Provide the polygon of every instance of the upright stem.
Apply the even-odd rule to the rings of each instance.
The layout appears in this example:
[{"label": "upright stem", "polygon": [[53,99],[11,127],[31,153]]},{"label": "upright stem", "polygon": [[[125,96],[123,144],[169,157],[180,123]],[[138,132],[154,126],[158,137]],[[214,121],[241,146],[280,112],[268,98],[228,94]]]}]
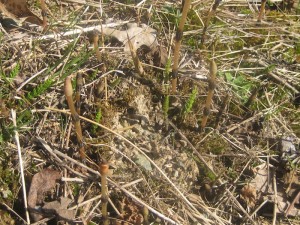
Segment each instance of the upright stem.
[{"label": "upright stem", "polygon": [[190,7],[191,1],[192,0],[185,0],[182,11],[182,14],[181,19],[179,25],[177,29],[175,40],[174,56],[173,60],[172,75],[172,93],[176,93],[178,74],[178,68],[180,52],[181,43],[183,35],[183,31],[184,25],[186,21],[188,11]]},{"label": "upright stem", "polygon": [[46,30],[48,26],[47,16],[46,5],[44,0],[40,0],[41,7],[43,20],[43,31],[47,31]]},{"label": "upright stem", "polygon": [[230,95],[227,93],[225,97],[222,102],[222,104],[220,108],[216,117],[215,128],[215,129],[219,129],[220,125],[221,118],[223,114],[230,99]]},{"label": "upright stem", "polygon": [[109,223],[107,208],[108,200],[108,195],[107,180],[107,176],[109,168],[109,165],[105,162],[104,162],[100,165],[101,183],[101,201],[102,209],[101,207],[103,225],[108,225]]},{"label": "upright stem", "polygon": [[214,60],[212,60],[210,64],[210,75],[208,88],[208,92],[204,109],[203,114],[201,125],[201,129],[202,131],[205,127],[208,119],[209,113],[210,115],[210,110],[212,102],[214,91],[216,84],[216,83],[217,66]]},{"label": "upright stem", "polygon": [[76,103],[76,113],[77,111],[78,115],[80,115],[81,101],[81,95],[80,95],[82,87],[83,87],[83,79],[81,73],[79,73],[81,72],[77,73],[76,80],[76,93],[75,97]]},{"label": "upright stem", "polygon": [[70,110],[75,128],[75,130],[77,138],[79,145],[79,151],[81,159],[85,159],[85,150],[84,146],[83,139],[82,131],[80,123],[79,115],[76,110],[75,107],[73,99],[73,91],[70,77],[66,77],[65,82],[65,87],[64,85],[65,91],[65,96]]},{"label": "upright stem", "polygon": [[127,35],[129,48],[130,48],[131,55],[134,63],[136,72],[140,75],[142,76],[146,74],[145,73],[142,65],[136,53],[136,50],[133,45],[128,35],[127,33]]},{"label": "upright stem", "polygon": [[222,0],[215,0],[214,4],[213,5],[210,10],[209,9],[208,15],[205,21],[203,30],[202,35],[201,42],[201,46],[203,46],[205,41],[205,37],[208,26],[211,19],[215,14],[216,10],[219,5],[221,1]]},{"label": "upright stem", "polygon": [[261,5],[258,17],[257,22],[261,22],[263,16],[265,11],[265,7],[267,0],[262,0],[261,3]]}]

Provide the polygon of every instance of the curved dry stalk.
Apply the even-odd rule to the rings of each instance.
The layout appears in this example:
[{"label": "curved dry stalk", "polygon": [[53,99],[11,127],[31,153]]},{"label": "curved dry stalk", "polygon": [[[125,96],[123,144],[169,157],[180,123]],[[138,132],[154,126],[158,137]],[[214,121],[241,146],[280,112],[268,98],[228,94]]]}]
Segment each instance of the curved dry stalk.
[{"label": "curved dry stalk", "polygon": [[215,0],[213,5],[210,10],[209,9],[208,15],[205,21],[202,34],[201,42],[201,46],[203,46],[204,45],[206,32],[210,21],[213,16],[215,15],[217,7],[218,7],[221,1],[222,0]]},{"label": "curved dry stalk", "polygon": [[186,21],[188,11],[190,7],[191,1],[192,0],[185,0],[183,6],[181,19],[179,25],[177,29],[175,40],[174,54],[173,58],[172,77],[172,93],[176,93],[178,74],[178,68],[180,52],[181,43],[183,35],[183,31],[184,25]]},{"label": "curved dry stalk", "polygon": [[211,106],[214,92],[214,90],[216,86],[216,82],[217,66],[214,60],[212,60],[210,64],[210,75],[208,88],[208,92],[205,105],[203,112],[203,115],[201,125],[202,132],[206,125],[210,111]]},{"label": "curved dry stalk", "polygon": [[65,80],[65,84],[64,88],[65,94],[66,99],[71,113],[75,128],[75,130],[77,138],[79,145],[79,151],[81,159],[85,159],[86,155],[85,154],[85,150],[84,146],[83,139],[82,131],[80,122],[79,115],[76,110],[75,107],[73,100],[73,91],[71,81],[71,79],[68,75]]}]

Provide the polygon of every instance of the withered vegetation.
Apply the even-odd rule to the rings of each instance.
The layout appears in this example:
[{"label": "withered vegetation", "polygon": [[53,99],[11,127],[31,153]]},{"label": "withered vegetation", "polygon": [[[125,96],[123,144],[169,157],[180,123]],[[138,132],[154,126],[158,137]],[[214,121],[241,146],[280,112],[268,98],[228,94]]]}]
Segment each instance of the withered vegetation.
[{"label": "withered vegetation", "polygon": [[[263,8],[259,2],[236,0],[223,2],[218,0],[190,1],[85,1],[71,0],[49,1],[0,0],[0,183],[0,224],[30,224],[42,219],[44,223],[123,224],[254,224],[299,223],[300,157],[300,3],[296,1],[262,1]],[[16,118],[11,117],[15,110]]]}]

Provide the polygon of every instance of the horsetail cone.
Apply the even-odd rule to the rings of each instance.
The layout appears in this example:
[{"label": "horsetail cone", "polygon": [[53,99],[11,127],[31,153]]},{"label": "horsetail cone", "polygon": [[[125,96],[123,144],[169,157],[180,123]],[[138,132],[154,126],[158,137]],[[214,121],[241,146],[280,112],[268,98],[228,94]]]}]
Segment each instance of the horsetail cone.
[{"label": "horsetail cone", "polygon": [[71,97],[73,95],[73,91],[71,82],[71,78],[70,77],[66,77],[65,82],[64,88],[65,96],[67,97]]},{"label": "horsetail cone", "polygon": [[215,78],[217,73],[217,66],[214,60],[211,60],[210,67],[210,72],[211,78]]}]

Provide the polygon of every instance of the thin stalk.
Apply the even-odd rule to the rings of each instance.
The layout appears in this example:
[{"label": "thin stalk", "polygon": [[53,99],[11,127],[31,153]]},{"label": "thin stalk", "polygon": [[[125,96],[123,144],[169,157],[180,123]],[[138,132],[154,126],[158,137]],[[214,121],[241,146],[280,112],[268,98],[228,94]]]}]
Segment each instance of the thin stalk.
[{"label": "thin stalk", "polygon": [[262,21],[262,17],[264,16],[265,11],[265,7],[267,0],[262,0],[261,3],[261,5],[257,21],[258,22],[260,23]]},{"label": "thin stalk", "polygon": [[134,48],[130,39],[128,35],[127,33],[127,35],[129,48],[130,48],[131,55],[134,63],[136,72],[141,76],[145,75],[145,73],[142,65],[136,53],[136,49]]},{"label": "thin stalk", "polygon": [[43,31],[47,31],[46,30],[48,27],[47,13],[46,9],[46,5],[44,0],[40,0],[41,8],[43,20]]},{"label": "thin stalk", "polygon": [[85,147],[84,147],[82,131],[80,122],[79,115],[76,110],[75,107],[73,100],[73,91],[71,81],[71,79],[68,75],[65,80],[65,87],[64,85],[65,96],[70,110],[75,128],[75,130],[77,138],[79,145],[79,151],[81,159],[85,159],[86,155],[85,154]]},{"label": "thin stalk", "polygon": [[204,24],[202,36],[201,41],[201,46],[203,46],[205,41],[205,37],[209,23],[212,17],[215,15],[217,7],[218,7],[221,1],[222,0],[215,0],[215,1],[209,12]]},{"label": "thin stalk", "polygon": [[83,79],[81,73],[79,73],[81,72],[77,73],[76,80],[76,93],[75,97],[76,103],[76,111],[80,116],[81,104],[81,97],[80,93],[82,89],[83,85]]},{"label": "thin stalk", "polygon": [[210,110],[212,102],[214,91],[214,90],[216,86],[216,82],[217,66],[214,60],[212,60],[210,64],[210,75],[208,88],[208,92],[204,109],[203,114],[201,125],[201,130],[203,131],[207,123],[208,117],[210,113]]},{"label": "thin stalk", "polygon": [[94,50],[96,54],[97,59],[100,63],[101,59],[101,54],[99,50],[99,46],[98,43],[99,39],[99,35],[98,35],[97,31],[93,31],[92,34],[92,40],[94,48]]},{"label": "thin stalk", "polygon": [[186,21],[188,11],[190,7],[191,1],[192,0],[185,0],[182,11],[182,14],[181,19],[179,25],[177,29],[175,40],[174,54],[173,58],[172,77],[172,93],[176,93],[178,74],[178,68],[180,52],[181,43],[183,35],[183,31],[184,25]]},{"label": "thin stalk", "polygon": [[26,186],[24,173],[24,169],[22,157],[21,148],[19,139],[19,135],[17,129],[16,111],[12,109],[11,112],[11,117],[13,122],[14,128],[15,141],[17,146],[19,161],[21,177],[22,186],[24,205],[25,209],[26,219],[27,224],[30,224],[30,219],[28,209],[28,204],[26,192]]},{"label": "thin stalk", "polygon": [[225,99],[224,99],[222,104],[220,108],[216,117],[215,128],[215,129],[219,129],[220,125],[221,118],[224,113],[225,110],[230,98],[230,95],[228,94],[226,94]]},{"label": "thin stalk", "polygon": [[[93,31],[92,36],[92,40],[97,59],[99,62],[103,61],[103,58],[99,50],[99,43],[98,45],[99,39],[99,35],[97,31]],[[108,98],[108,91],[107,78],[105,75],[104,79],[105,93],[105,101],[107,104]],[[106,72],[106,67],[104,62],[100,67],[100,72],[101,70],[103,74],[104,73]],[[103,32],[101,32],[101,41],[102,45],[103,45],[104,41]],[[101,24],[101,31],[102,29],[102,22]]]},{"label": "thin stalk", "polygon": [[102,219],[103,225],[109,225],[108,212],[107,213],[108,196],[107,179],[107,175],[109,170],[109,166],[108,163],[104,162],[102,162],[100,166],[101,182],[101,207]]}]

